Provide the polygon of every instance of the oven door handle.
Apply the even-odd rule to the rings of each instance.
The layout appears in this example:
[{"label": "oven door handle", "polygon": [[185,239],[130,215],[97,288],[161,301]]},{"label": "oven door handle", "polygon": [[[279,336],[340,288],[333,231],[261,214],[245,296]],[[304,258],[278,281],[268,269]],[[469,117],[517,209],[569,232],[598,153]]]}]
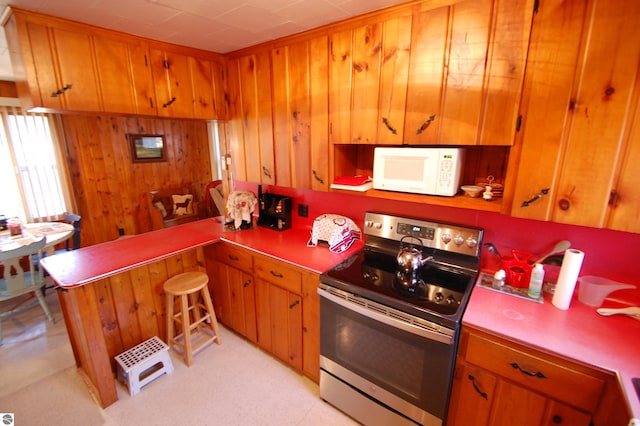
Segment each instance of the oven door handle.
[{"label": "oven door handle", "polygon": [[453,337],[434,330],[430,330],[386,315],[355,303],[350,302],[319,287],[318,292],[320,296],[347,309],[374,320],[424,338],[449,345],[453,345]]}]

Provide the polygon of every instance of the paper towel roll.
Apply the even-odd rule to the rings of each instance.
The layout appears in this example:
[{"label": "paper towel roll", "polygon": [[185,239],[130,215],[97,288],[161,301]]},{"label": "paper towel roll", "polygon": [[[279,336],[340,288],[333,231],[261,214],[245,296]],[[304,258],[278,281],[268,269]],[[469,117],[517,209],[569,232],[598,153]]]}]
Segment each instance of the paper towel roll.
[{"label": "paper towel roll", "polygon": [[552,300],[552,304],[558,308],[564,310],[568,310],[574,291],[575,287],[584,257],[584,252],[574,249],[568,249],[565,253],[555,290]]}]

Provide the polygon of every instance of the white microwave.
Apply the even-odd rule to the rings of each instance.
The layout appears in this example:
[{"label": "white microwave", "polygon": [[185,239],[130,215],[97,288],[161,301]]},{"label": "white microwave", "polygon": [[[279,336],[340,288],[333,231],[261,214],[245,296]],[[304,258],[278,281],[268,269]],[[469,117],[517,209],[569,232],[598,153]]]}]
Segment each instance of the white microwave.
[{"label": "white microwave", "polygon": [[374,153],[373,182],[374,189],[443,196],[453,196],[458,192],[465,151],[461,148],[442,148],[436,147],[432,148],[414,147],[376,147]]}]

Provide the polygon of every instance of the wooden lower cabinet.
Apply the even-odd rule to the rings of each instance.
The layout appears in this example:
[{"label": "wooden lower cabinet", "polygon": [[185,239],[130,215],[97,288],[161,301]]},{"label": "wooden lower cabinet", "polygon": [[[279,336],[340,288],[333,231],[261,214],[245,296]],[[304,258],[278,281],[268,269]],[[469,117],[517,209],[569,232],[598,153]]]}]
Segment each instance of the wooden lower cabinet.
[{"label": "wooden lower cabinet", "polygon": [[585,426],[602,424],[593,419],[603,418],[602,413],[609,413],[606,425],[626,425],[629,418],[625,409],[620,409],[621,396],[614,376],[588,367],[570,362],[513,342],[468,327],[463,328],[455,371],[447,425],[490,425],[495,426],[518,425],[523,426],[560,425]]},{"label": "wooden lower cabinet", "polygon": [[210,289],[213,294],[213,303],[219,321],[271,354],[315,381],[319,382],[319,298],[317,292],[319,281],[319,275],[289,265],[272,258],[253,253],[246,249],[232,244],[222,242],[215,245],[215,250],[209,250],[207,269],[210,275],[216,276],[210,283]]}]

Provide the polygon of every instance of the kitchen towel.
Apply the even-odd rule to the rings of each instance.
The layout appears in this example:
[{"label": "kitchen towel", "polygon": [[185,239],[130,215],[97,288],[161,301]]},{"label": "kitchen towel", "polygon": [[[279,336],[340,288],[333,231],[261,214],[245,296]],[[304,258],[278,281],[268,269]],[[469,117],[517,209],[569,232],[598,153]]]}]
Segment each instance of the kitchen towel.
[{"label": "kitchen towel", "polygon": [[555,290],[552,300],[552,304],[558,308],[564,310],[568,310],[574,291],[575,287],[584,257],[584,253],[582,251],[574,249],[568,249],[565,253]]}]

